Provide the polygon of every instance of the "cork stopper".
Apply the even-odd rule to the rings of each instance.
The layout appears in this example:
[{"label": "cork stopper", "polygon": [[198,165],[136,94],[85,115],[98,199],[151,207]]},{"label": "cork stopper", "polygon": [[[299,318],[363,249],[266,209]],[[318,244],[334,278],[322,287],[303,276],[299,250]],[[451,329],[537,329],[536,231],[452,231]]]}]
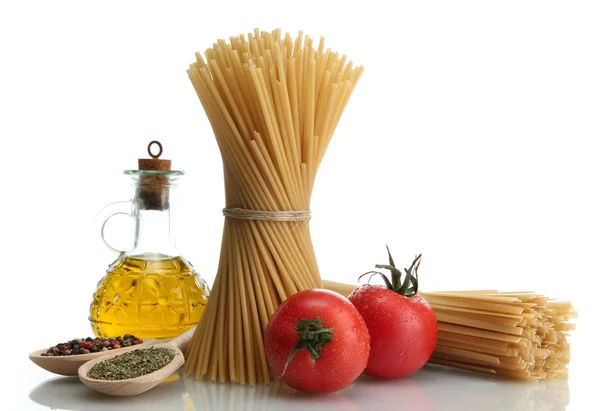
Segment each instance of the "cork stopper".
[{"label": "cork stopper", "polygon": [[[139,201],[138,205],[140,209],[151,210],[169,210],[169,188],[168,184],[169,180],[167,176],[163,175],[144,175],[140,177],[138,189],[136,194]],[[159,159],[163,152],[163,148],[160,142],[155,140],[150,142],[147,149],[150,159],[138,159],[138,168],[142,171],[171,171],[171,160]],[[153,155],[152,151],[152,145],[158,145],[158,153]]]},{"label": "cork stopper", "polygon": [[[138,166],[139,170],[169,171],[171,170],[171,160],[159,159],[163,152],[162,144],[158,141],[154,140],[149,143],[147,149],[150,159],[138,159]],[[152,154],[152,146],[156,144],[159,150],[157,154]]]}]

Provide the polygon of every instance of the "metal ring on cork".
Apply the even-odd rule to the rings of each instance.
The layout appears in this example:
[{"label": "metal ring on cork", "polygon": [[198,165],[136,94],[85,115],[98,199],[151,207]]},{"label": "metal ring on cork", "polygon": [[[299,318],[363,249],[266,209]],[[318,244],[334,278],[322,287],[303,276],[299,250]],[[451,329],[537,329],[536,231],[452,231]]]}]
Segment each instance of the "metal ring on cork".
[{"label": "metal ring on cork", "polygon": [[[147,151],[148,151],[149,156],[155,159],[158,159],[162,154],[163,153],[163,149],[162,144],[158,141],[156,140],[152,140],[148,145]],[[154,144],[158,145],[159,151],[157,155],[152,154],[152,145],[154,145]]]}]

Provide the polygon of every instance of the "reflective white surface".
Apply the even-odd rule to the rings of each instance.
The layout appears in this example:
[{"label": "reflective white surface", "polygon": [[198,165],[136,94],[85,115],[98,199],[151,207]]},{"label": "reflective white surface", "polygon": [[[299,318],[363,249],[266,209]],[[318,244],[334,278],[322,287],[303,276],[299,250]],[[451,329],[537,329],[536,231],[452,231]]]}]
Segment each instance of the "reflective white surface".
[{"label": "reflective white surface", "polygon": [[246,386],[213,383],[175,376],[173,381],[164,383],[152,390],[138,396],[125,398],[109,397],[90,390],[75,377],[51,377],[31,386],[29,397],[16,408],[28,410],[41,410],[45,409],[102,411],[115,410],[180,410],[189,411],[212,410],[241,411],[310,410],[333,409],[337,411],[382,410],[414,410],[421,411],[438,410],[485,411],[508,410],[566,410],[569,403],[569,386],[567,381],[549,381],[537,383],[524,383],[435,367],[427,367],[409,378],[397,380],[377,380],[362,376],[355,384],[338,393],[326,395],[308,395],[297,392],[281,384]]}]

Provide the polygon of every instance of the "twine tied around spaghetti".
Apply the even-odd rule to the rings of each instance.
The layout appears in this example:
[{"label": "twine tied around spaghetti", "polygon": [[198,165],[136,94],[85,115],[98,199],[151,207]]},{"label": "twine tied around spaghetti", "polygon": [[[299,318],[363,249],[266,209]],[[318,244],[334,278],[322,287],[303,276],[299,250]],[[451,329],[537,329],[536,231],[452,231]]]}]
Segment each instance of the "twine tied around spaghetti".
[{"label": "twine tied around spaghetti", "polygon": [[244,220],[258,220],[269,221],[292,222],[308,222],[311,218],[311,210],[280,211],[271,211],[253,210],[238,208],[224,208],[222,211],[224,216],[227,217]]}]

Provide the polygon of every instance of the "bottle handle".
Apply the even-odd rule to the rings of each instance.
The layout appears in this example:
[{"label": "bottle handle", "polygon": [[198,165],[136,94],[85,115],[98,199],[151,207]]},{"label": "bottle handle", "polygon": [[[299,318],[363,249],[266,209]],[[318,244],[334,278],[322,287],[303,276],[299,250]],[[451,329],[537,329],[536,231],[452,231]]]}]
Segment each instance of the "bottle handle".
[{"label": "bottle handle", "polygon": [[132,216],[132,200],[127,201],[119,201],[108,204],[99,211],[95,218],[95,220],[99,219],[102,216],[106,215],[106,213],[110,213],[108,216],[104,217],[100,228],[100,232],[102,240],[106,247],[115,252],[121,254],[127,250],[120,250],[111,246],[106,239],[105,232],[106,225],[109,220],[113,217],[117,215],[126,215],[130,217]]}]

